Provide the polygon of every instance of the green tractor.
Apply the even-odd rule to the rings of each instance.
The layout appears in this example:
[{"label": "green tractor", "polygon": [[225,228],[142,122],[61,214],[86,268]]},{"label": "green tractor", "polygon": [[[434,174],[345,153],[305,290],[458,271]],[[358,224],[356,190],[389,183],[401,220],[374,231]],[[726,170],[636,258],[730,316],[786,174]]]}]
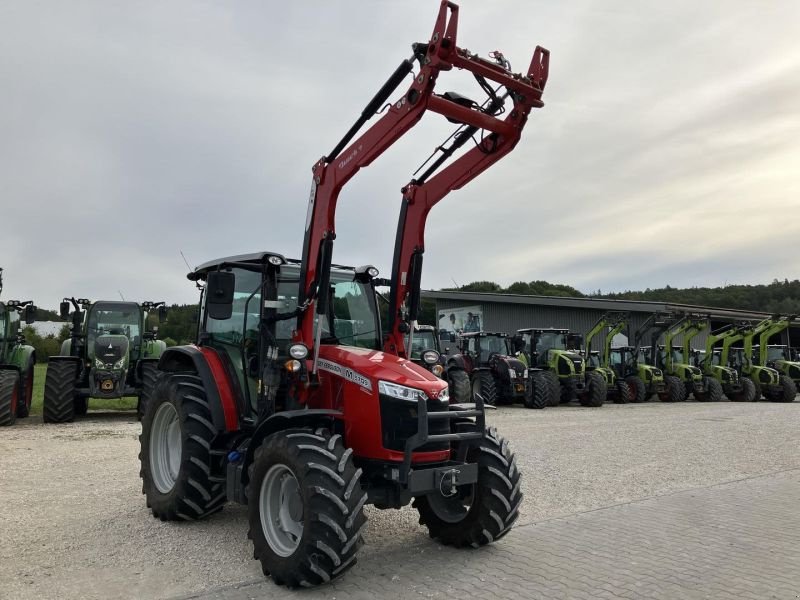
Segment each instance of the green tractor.
[{"label": "green tractor", "polygon": [[605,402],[607,394],[606,382],[603,376],[593,370],[587,371],[585,358],[577,351],[569,350],[571,334],[569,330],[552,328],[527,328],[518,330],[517,335],[521,337],[524,343],[524,350],[530,357],[528,364],[534,371],[541,370],[547,379],[550,390],[547,403],[551,406],[572,401],[576,396],[582,406],[599,407]]},{"label": "green tractor", "polygon": [[[634,390],[624,377],[617,374],[610,361],[612,340],[615,335],[620,332],[625,325],[626,313],[606,313],[600,318],[585,336],[585,346],[586,368],[588,372],[596,372],[604,378],[607,389],[607,396],[615,402],[623,404],[634,401]],[[602,352],[591,350],[592,341],[601,331],[606,331]]]},{"label": "green tractor", "polygon": [[[36,358],[34,348],[26,343],[20,329],[21,318],[28,325],[35,321],[36,308],[31,301],[12,301],[0,302],[0,426],[9,426],[14,424],[17,418],[24,418],[29,415],[31,406]],[[0,292],[2,292],[2,269],[0,269]]]},{"label": "green tractor", "polygon": [[[691,395],[698,401],[718,401],[722,399],[722,388],[716,380],[704,376],[702,370],[690,363],[692,355],[689,344],[691,339],[700,331],[703,323],[708,321],[702,317],[694,315],[680,315],[672,323],[665,332],[665,343],[663,348],[659,347],[656,354],[658,366],[663,369],[666,375],[678,377],[683,383],[685,388],[684,401]],[[680,349],[672,343],[678,335],[683,335],[683,341]],[[654,342],[653,349],[657,348]]]},{"label": "green tractor", "polygon": [[[667,372],[663,365],[659,363],[659,351],[658,342],[661,336],[676,324],[673,314],[657,312],[649,316],[634,335],[635,345],[633,352],[635,357],[634,363],[637,367],[639,376],[647,374],[642,370],[643,365],[649,366],[651,378],[649,386],[647,380],[641,377],[647,388],[646,392],[648,399],[655,391],[662,402],[677,402],[686,400],[686,388],[681,378],[671,372]],[[642,345],[642,340],[647,340],[649,335],[650,346]],[[659,384],[663,381],[663,387]]]},{"label": "green tractor", "polygon": [[[669,396],[663,373],[660,369],[649,364],[642,358],[644,353],[639,347],[627,345],[611,348],[611,343],[614,337],[628,327],[627,317],[618,317],[614,326],[608,331],[601,361],[613,369],[618,378],[624,380],[627,384],[631,391],[631,402],[638,403],[646,402],[654,395],[658,395],[662,401],[667,401]],[[644,327],[637,331],[634,339],[640,342],[650,325],[646,322]]]},{"label": "green tractor", "polygon": [[[792,402],[796,394],[796,388],[793,381],[774,368],[758,364],[753,359],[753,338],[769,327],[771,320],[767,319],[754,326],[749,324],[742,324],[737,334],[724,339],[719,360],[720,364],[727,365],[734,367],[742,377],[751,380],[755,389],[753,400],[757,401],[764,397],[772,401],[787,402]],[[742,347],[733,347],[733,343],[743,342]]]},{"label": "green tractor", "polygon": [[59,308],[63,319],[71,318],[72,324],[70,337],[62,343],[60,355],[51,357],[47,368],[43,407],[44,423],[57,423],[74,421],[74,417],[86,414],[90,398],[121,398],[125,396],[138,396],[137,416],[141,419],[156,378],[158,360],[166,347],[165,341],[156,339],[157,327],[152,331],[146,331],[148,314],[157,309],[159,322],[166,318],[166,308],[163,302],[145,302],[141,304],[123,301],[91,301],[87,299],[64,298]]},{"label": "green tractor", "polygon": [[[749,378],[741,376],[737,370],[723,362],[721,351],[714,349],[719,342],[739,335],[743,326],[730,323],[709,333],[706,338],[705,351],[695,353],[696,359],[695,366],[699,367],[705,376],[717,382],[725,396],[730,400],[739,402],[743,401],[748,402],[753,400],[755,396],[755,386]],[[707,320],[704,327],[698,329],[697,333],[709,327]],[[685,337],[685,346],[688,346],[688,341]],[[711,394],[717,394],[713,390]]]},{"label": "green tractor", "polygon": [[756,348],[758,359],[758,364],[772,367],[794,382],[796,388],[800,387],[800,363],[796,354],[792,350],[788,344],[769,344],[770,338],[774,335],[785,332],[788,339],[788,328],[795,320],[795,316],[777,316],[772,319],[772,324],[764,329],[759,335],[759,344]]}]

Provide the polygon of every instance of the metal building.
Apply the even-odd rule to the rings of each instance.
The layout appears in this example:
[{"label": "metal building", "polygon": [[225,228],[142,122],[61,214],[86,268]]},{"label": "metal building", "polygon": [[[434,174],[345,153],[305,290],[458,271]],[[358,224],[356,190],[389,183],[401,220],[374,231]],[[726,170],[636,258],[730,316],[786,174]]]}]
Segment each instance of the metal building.
[{"label": "metal building", "polygon": [[[757,321],[771,316],[767,313],[662,302],[543,296],[536,296],[490,293],[444,291],[422,291],[422,297],[435,300],[439,328],[449,330],[458,329],[494,331],[513,333],[524,327],[548,327],[565,328],[577,333],[585,334],[604,313],[611,311],[625,312],[629,314],[630,334],[636,331],[653,312],[693,313],[710,316],[712,330],[731,322],[744,320]],[[800,328],[794,327],[791,331],[791,346],[800,346]],[[693,345],[701,349],[705,343],[705,333],[694,338]],[[593,349],[597,349],[602,340],[602,334],[593,345]],[[625,341],[624,337],[614,341],[614,345],[623,345]],[[774,338],[772,343],[780,343]]]}]

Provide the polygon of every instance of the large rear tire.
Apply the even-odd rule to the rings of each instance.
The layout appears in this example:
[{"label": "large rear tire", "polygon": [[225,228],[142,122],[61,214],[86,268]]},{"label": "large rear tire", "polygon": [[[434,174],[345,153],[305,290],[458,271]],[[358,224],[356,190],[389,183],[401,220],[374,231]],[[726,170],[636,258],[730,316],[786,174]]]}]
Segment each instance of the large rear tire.
[{"label": "large rear tire", "polygon": [[580,396],[580,405],[587,407],[601,407],[604,403],[607,396],[607,385],[605,380],[599,373],[593,372],[589,372],[587,376],[585,393]]},{"label": "large rear tire", "polygon": [[742,390],[738,393],[729,398],[731,401],[742,402],[751,402],[754,400],[755,392],[755,386],[752,380],[747,377],[741,377]]},{"label": "large rear tire", "polygon": [[17,411],[20,401],[20,383],[19,374],[14,370],[8,369],[0,370],[0,426],[10,426],[15,423],[17,416]]},{"label": "large rear tire", "polygon": [[665,375],[664,378],[667,389],[667,402],[681,402],[686,400],[686,390],[683,382],[677,377],[669,375]]},{"label": "large rear tire", "polygon": [[718,402],[723,401],[724,395],[721,383],[716,378],[707,377],[706,380],[706,394],[705,392],[706,401],[713,402]]},{"label": "large rear tire", "polygon": [[22,374],[22,384],[17,413],[17,418],[25,418],[29,416],[32,402],[34,379],[34,371],[35,361],[32,355],[25,369]]},{"label": "large rear tire", "polygon": [[472,402],[472,389],[469,377],[463,369],[452,367],[447,370],[447,377],[449,385],[450,403],[468,403]]},{"label": "large rear tire", "polygon": [[626,381],[618,380],[615,385],[616,389],[616,396],[614,402],[619,404],[623,404],[632,403],[634,396],[634,391],[630,387]]},{"label": "large rear tire", "polygon": [[641,403],[648,400],[647,387],[640,377],[634,375],[631,375],[625,378],[625,380],[632,392],[633,397],[632,402],[637,403]]},{"label": "large rear tire", "polygon": [[498,394],[494,378],[490,371],[480,371],[475,375],[473,376],[472,385],[473,398],[477,392],[481,395],[485,404],[493,406],[497,404]]},{"label": "large rear tire", "polygon": [[75,395],[77,370],[78,366],[74,361],[59,360],[50,362],[47,367],[43,403],[43,422],[48,423],[54,423],[73,422],[75,415]]},{"label": "large rear tire", "polygon": [[249,467],[249,483],[247,489],[249,521],[249,537],[253,540],[254,557],[261,562],[263,573],[272,577],[274,583],[291,587],[309,587],[327,582],[340,576],[357,562],[356,554],[363,543],[362,532],[367,525],[363,508],[368,496],[360,486],[361,469],[354,468],[351,449],[346,449],[340,435],[331,435],[327,430],[291,429],[272,434],[256,449],[253,463]]},{"label": "large rear tire", "polygon": [[137,411],[137,419],[141,421],[146,411],[147,404],[153,392],[157,378],[159,374],[157,361],[145,361],[141,363],[141,372],[142,386],[138,396]]},{"label": "large rear tire", "polygon": [[525,407],[531,409],[543,409],[547,407],[548,403],[548,396],[550,391],[550,387],[545,377],[543,372],[531,372],[526,383],[526,388],[524,400]]},{"label": "large rear tire", "polygon": [[140,437],[140,475],[143,480],[143,492],[154,516],[162,520],[195,520],[203,518],[221,509],[226,501],[226,494],[223,483],[211,480],[212,465],[211,442],[217,433],[212,423],[211,412],[201,378],[192,373],[167,373],[155,388],[142,422],[142,433]]},{"label": "large rear tire", "polygon": [[[427,527],[431,538],[436,539],[445,545],[479,547],[500,539],[508,532],[519,515],[519,508],[522,502],[521,482],[514,455],[505,439],[499,436],[494,428],[487,428],[483,439],[479,445],[468,448],[466,461],[478,464],[478,483],[459,486],[455,495],[451,497],[444,497],[439,491],[415,498],[413,505],[420,514],[419,522]],[[475,424],[463,424],[462,430],[475,431]],[[456,441],[453,445],[453,455],[458,456],[459,445]]]},{"label": "large rear tire", "polygon": [[552,371],[546,370],[548,371],[543,371],[545,379],[549,387],[548,406],[558,406],[560,402],[561,390],[561,384],[557,375]]},{"label": "large rear tire", "polygon": [[780,387],[781,387],[780,391],[770,398],[775,402],[788,403],[794,401],[797,393],[796,385],[793,380],[786,376],[782,375],[779,378]]}]

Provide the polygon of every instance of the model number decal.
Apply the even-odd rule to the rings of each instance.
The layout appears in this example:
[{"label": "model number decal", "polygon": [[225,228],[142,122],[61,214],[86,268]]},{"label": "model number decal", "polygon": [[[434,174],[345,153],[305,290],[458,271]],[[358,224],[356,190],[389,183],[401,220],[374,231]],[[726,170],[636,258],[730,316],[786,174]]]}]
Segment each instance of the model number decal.
[{"label": "model number decal", "polygon": [[371,392],[372,388],[371,381],[366,377],[348,368],[336,363],[320,358],[318,361],[318,369],[332,373],[359,385]]}]

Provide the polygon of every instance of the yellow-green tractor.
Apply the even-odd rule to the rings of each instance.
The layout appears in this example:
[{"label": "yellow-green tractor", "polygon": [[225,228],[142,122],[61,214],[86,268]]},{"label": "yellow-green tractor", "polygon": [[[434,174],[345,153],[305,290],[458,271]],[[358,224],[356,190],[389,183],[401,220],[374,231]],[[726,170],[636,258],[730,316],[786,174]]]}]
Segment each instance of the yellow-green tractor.
[{"label": "yellow-green tractor", "polygon": [[[719,384],[725,396],[732,401],[742,401],[746,402],[753,401],[755,394],[755,386],[752,380],[743,376],[735,369],[722,361],[721,351],[714,349],[719,342],[739,335],[742,330],[742,325],[730,323],[709,333],[706,338],[705,351],[695,353],[696,360],[695,365],[701,369],[705,376],[711,378]],[[711,326],[707,320],[702,326],[697,329],[695,335]],[[684,336],[684,353],[688,351],[689,340]]]},{"label": "yellow-green tractor", "polygon": [[[18,418],[26,418],[29,414],[31,405],[36,357],[34,348],[26,343],[20,330],[21,320],[30,325],[35,319],[36,309],[31,301],[19,301],[12,300],[0,303],[0,426],[12,426]],[[2,269],[0,269],[0,292],[2,292]]]},{"label": "yellow-green tractor", "polygon": [[788,329],[792,323],[796,323],[796,317],[792,316],[776,316],[770,319],[771,324],[766,325],[759,335],[759,343],[755,350],[758,358],[757,364],[764,365],[775,369],[784,376],[792,380],[796,388],[800,388],[800,363],[797,356],[790,347],[786,338],[786,344],[769,344],[770,338],[780,333],[786,333],[788,339]]},{"label": "yellow-green tractor", "polygon": [[[662,402],[671,402],[684,401],[686,397],[686,389],[680,378],[671,373],[666,373],[661,365],[657,364],[658,342],[661,336],[673,326],[676,321],[671,313],[655,312],[647,318],[640,328],[635,332],[634,339],[633,358],[623,362],[630,369],[630,365],[635,366],[635,371],[630,370],[640,377],[645,386],[645,394],[648,400],[653,394],[657,394]],[[642,343],[649,340],[649,346]],[[614,359],[612,354],[612,364]]]},{"label": "yellow-green tractor", "polygon": [[137,416],[142,417],[156,378],[158,360],[166,347],[165,341],[156,339],[157,329],[147,331],[147,317],[150,312],[158,310],[159,322],[167,317],[164,302],[145,302],[141,304],[123,301],[91,301],[87,299],[65,298],[60,307],[62,318],[71,318],[72,326],[70,337],[62,343],[60,355],[50,357],[45,382],[43,413],[44,423],[68,422],[87,413],[89,398],[121,398],[127,396],[138,396]]},{"label": "yellow-green tractor", "polygon": [[[635,401],[635,391],[622,375],[618,375],[611,365],[611,346],[613,337],[624,328],[627,315],[623,313],[605,313],[585,335],[585,346],[586,368],[588,372],[594,371],[602,376],[606,382],[607,392],[607,397],[614,402],[623,404]],[[591,350],[593,339],[603,331],[607,332],[601,352]]]},{"label": "yellow-green tractor", "polygon": [[592,370],[586,371],[586,362],[580,352],[569,348],[570,331],[566,329],[546,328],[525,328],[517,331],[517,335],[521,337],[524,343],[524,350],[530,358],[528,364],[534,373],[541,371],[547,379],[550,390],[548,397],[548,405],[569,402],[577,397],[582,406],[599,407],[605,402],[607,394],[606,382],[602,375]]}]

